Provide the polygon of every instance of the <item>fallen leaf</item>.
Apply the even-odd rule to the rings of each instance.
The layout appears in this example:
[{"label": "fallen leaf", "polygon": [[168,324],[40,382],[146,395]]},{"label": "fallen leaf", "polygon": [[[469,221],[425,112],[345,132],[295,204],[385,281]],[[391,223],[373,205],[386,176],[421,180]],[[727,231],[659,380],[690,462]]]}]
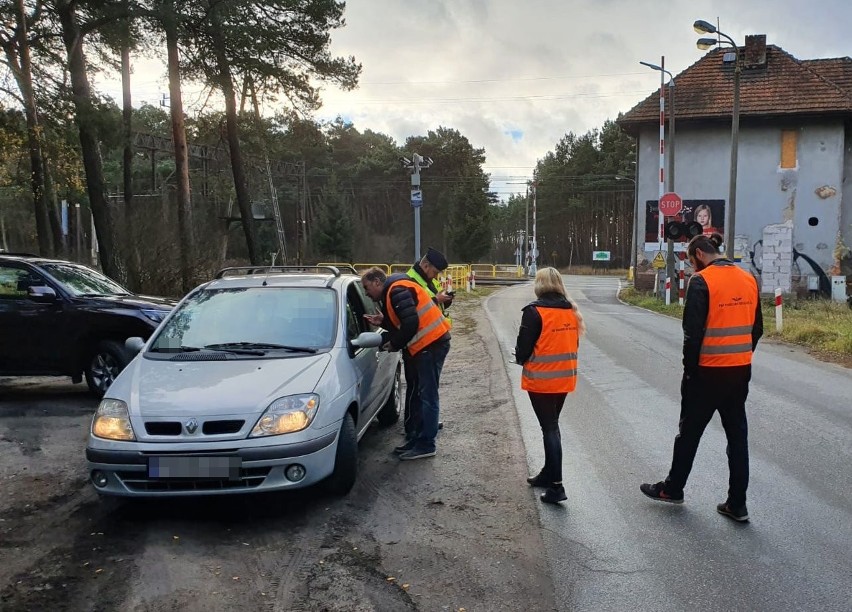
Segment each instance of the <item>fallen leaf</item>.
[{"label": "fallen leaf", "polygon": [[402,587],[404,590],[408,590],[410,586],[408,583],[404,583],[406,584],[402,584]]},{"label": "fallen leaf", "polygon": [[175,535],[173,537],[174,540],[179,540],[179,536]]},{"label": "fallen leaf", "polygon": [[95,573],[97,574],[102,572],[104,570],[101,568],[97,569],[96,569]]},{"label": "fallen leaf", "polygon": [[389,576],[385,579],[389,582],[395,581],[396,579],[396,578],[392,576]]},{"label": "fallen leaf", "polygon": [[232,578],[234,581],[238,581],[240,579],[239,576],[235,576]]}]

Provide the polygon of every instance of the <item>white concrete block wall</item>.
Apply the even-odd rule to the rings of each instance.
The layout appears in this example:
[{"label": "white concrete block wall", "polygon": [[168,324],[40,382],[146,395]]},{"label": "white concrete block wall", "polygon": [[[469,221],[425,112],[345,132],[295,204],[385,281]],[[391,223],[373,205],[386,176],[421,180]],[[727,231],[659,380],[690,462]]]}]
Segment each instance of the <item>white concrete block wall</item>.
[{"label": "white concrete block wall", "polygon": [[792,263],[793,259],[792,244],[792,235],[793,225],[791,220],[786,223],[766,226],[763,232],[761,292],[771,294],[779,287],[783,292],[788,293],[792,291]]}]

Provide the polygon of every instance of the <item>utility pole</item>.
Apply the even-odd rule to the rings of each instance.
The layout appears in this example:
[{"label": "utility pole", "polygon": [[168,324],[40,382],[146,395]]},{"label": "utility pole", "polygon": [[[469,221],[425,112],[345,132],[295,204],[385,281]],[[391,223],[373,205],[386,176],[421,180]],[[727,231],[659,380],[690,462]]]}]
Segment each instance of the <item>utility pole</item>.
[{"label": "utility pole", "polygon": [[527,183],[527,191],[525,201],[526,204],[525,219],[524,250],[525,266],[530,259],[530,250],[529,227],[529,204],[530,200],[529,183]]},{"label": "utility pole", "polygon": [[414,209],[414,251],[415,249],[414,261],[418,261],[421,256],[420,245],[420,211],[423,202],[420,181],[420,170],[431,167],[433,162],[431,158],[427,157],[425,158],[415,152],[410,160],[404,157],[400,158],[403,167],[412,171],[411,178],[411,205]]},{"label": "utility pole", "polygon": [[532,200],[533,204],[532,209],[532,243],[530,257],[529,275],[534,277],[537,272],[537,264],[536,262],[538,254],[537,241],[536,207],[537,187],[537,182],[532,182]]}]

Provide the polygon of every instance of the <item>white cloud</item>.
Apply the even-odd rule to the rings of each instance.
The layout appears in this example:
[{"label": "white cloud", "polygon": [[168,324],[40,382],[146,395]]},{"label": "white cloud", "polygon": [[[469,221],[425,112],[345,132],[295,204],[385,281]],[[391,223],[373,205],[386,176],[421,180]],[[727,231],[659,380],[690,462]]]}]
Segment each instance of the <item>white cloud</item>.
[{"label": "white cloud", "polygon": [[[822,0],[819,6],[792,0],[665,0],[420,0],[412,3],[395,0],[348,0],[346,10],[347,27],[332,33],[332,51],[338,55],[353,55],[364,67],[359,89],[345,93],[326,85],[318,118],[330,119],[340,115],[351,119],[359,130],[370,129],[388,134],[401,144],[406,138],[442,126],[458,129],[477,147],[484,147],[493,176],[529,174],[537,161],[567,132],[583,133],[629,109],[659,86],[659,74],[639,65],[640,60],[658,63],[663,55],[667,68],[676,74],[701,58],[692,24],[697,18],[720,23],[721,29],[742,43],[745,34],[767,33],[767,43],[779,45],[801,59],[848,55],[847,23],[852,22],[852,4],[845,0]],[[167,91],[163,74],[146,65],[144,90],[136,99],[158,99],[157,91]],[[512,139],[511,129],[524,133],[520,140]]]}]

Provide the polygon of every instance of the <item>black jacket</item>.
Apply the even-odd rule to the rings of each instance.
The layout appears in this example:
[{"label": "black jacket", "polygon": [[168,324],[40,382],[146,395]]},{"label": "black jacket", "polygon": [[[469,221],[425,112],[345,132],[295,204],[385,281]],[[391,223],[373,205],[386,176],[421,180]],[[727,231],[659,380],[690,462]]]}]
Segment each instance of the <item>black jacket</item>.
[{"label": "black jacket", "polygon": [[[405,274],[399,273],[389,276],[385,282],[380,304],[384,319],[383,325],[388,329],[382,333],[382,344],[390,342],[393,350],[400,350],[405,347],[418,331],[419,321],[417,313],[415,291],[409,287],[397,286],[391,289],[391,285],[400,280],[415,282]],[[399,328],[394,325],[387,311],[388,293],[390,289],[390,304],[400,323]]]},{"label": "black jacket", "polygon": [[[684,334],[683,349],[683,364],[685,374],[690,375],[698,372],[700,351],[704,336],[709,308],[709,290],[705,280],[699,275],[693,275],[690,279],[686,294],[682,325]],[[756,306],[755,321],[752,331],[752,351],[756,348],[759,339],[763,333],[763,321],[760,300]],[[712,262],[710,266],[734,266],[730,260],[722,258]],[[734,366],[730,368],[710,368],[714,370],[741,368],[750,369],[750,366]]]},{"label": "black jacket", "polygon": [[522,365],[531,357],[542,330],[542,318],[535,307],[539,306],[548,308],[571,309],[571,305],[565,297],[557,293],[548,293],[543,295],[537,300],[532,302],[522,309],[522,318],[516,342],[515,353],[515,362]]}]

